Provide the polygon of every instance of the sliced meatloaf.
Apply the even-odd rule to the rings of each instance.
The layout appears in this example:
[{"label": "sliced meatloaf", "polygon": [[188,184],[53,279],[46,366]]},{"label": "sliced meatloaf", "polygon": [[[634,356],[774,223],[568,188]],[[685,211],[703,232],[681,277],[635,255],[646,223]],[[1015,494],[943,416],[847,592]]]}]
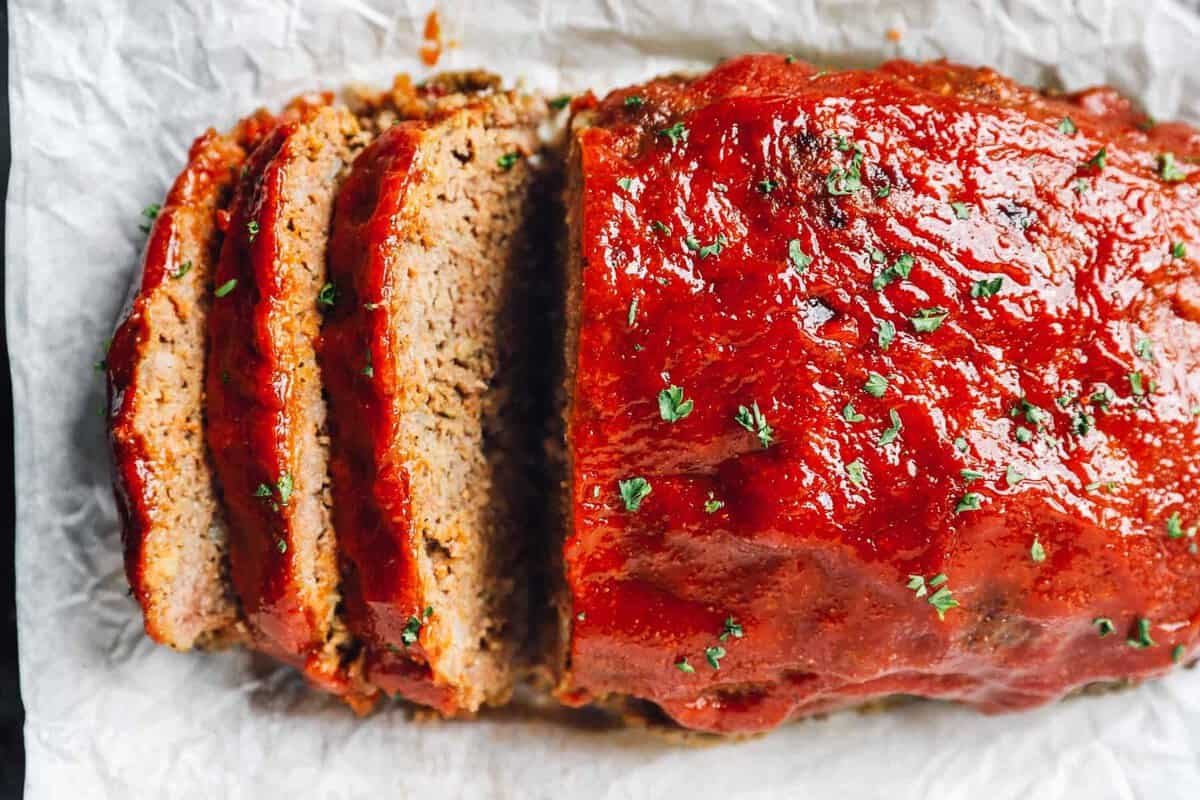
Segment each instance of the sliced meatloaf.
[{"label": "sliced meatloaf", "polygon": [[686,728],[725,733],[761,731],[794,717],[900,694],[959,701],[987,711],[1028,708],[1091,684],[1159,675],[1194,657],[1200,639],[1200,242],[1200,133],[1181,125],[1153,125],[1109,89],[1056,98],[1022,87],[986,69],[894,62],[873,71],[822,72],[795,60],[763,55],[730,60],[698,79],[668,78],[613,93],[575,116],[568,182],[570,325],[567,359],[569,475],[560,696],[570,703],[621,695],[649,701]]},{"label": "sliced meatloaf", "polygon": [[373,693],[345,669],[350,644],[336,611],[339,601],[336,539],[330,517],[326,414],[315,350],[321,322],[322,287],[325,283],[325,247],[337,178],[365,140],[352,112],[341,106],[316,106],[276,127],[254,152],[239,182],[215,279],[215,297],[209,318],[210,350],[208,361],[208,440],[231,522],[229,549],[232,581],[256,647],[298,667],[315,683],[364,702]]},{"label": "sliced meatloaf", "polygon": [[231,189],[248,151],[274,123],[271,117],[262,111],[225,135],[209,130],[193,143],[187,165],[173,184],[153,223],[134,293],[115,332],[106,358],[110,438],[115,467],[116,494],[122,519],[127,574],[134,596],[144,611],[146,632],[156,641],[181,650],[238,637],[236,604],[225,576],[226,523],[217,498],[204,443],[203,408],[206,321],[212,294],[212,279],[221,236],[216,217],[229,201]]},{"label": "sliced meatloaf", "polygon": [[543,315],[529,302],[538,264],[530,250],[539,172],[537,126],[546,113],[543,101],[514,93],[460,94],[464,83],[452,80],[430,117],[400,123],[383,132],[357,159],[338,196],[329,253],[328,315],[320,357],[330,398],[334,512],[341,550],[347,624],[365,646],[365,677],[383,690],[448,713],[506,700],[522,667],[529,593],[527,554],[537,510],[534,480],[539,470],[539,437],[528,355]]}]

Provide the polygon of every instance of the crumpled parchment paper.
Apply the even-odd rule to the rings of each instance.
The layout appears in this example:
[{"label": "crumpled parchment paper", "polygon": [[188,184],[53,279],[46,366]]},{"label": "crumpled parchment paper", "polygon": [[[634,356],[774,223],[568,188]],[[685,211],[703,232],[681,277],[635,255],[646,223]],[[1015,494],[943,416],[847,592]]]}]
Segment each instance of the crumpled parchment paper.
[{"label": "crumpled parchment paper", "polygon": [[[7,304],[16,416],[18,614],[30,800],[57,798],[659,798],[668,797],[1009,798],[1200,798],[1200,671],[1186,671],[1139,689],[1061,703],[1029,714],[992,717],[929,702],[875,714],[848,713],[788,726],[766,738],[712,747],[682,747],[636,731],[600,729],[575,715],[498,712],[475,722],[413,723],[398,706],[361,721],[336,702],[305,689],[293,674],[244,653],[182,656],[151,644],[126,589],[101,421],[102,381],[93,369],[130,284],[142,242],[140,210],[161,198],[194,135],[208,125],[224,126],[259,104],[276,105],[298,91],[359,81],[385,84],[396,71],[426,72],[417,55],[429,2],[376,0],[9,0],[13,166],[8,199]],[[664,71],[701,68],[722,56],[757,50],[785,51],[834,66],[867,65],[892,57],[952,59],[993,66],[1026,82],[1078,87],[1108,81],[1140,100],[1153,115],[1200,121],[1200,3],[1183,1],[887,0],[704,2],[697,0],[490,0],[440,5],[447,37],[460,43],[445,53],[438,68],[484,67],[555,93],[638,81]]]}]

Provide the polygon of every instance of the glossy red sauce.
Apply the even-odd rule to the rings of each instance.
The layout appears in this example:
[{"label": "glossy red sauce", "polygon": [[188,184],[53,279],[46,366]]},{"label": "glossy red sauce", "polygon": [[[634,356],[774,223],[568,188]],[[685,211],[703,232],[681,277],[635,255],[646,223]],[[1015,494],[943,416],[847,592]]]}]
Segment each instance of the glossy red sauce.
[{"label": "glossy red sauce", "polygon": [[396,362],[403,357],[404,342],[390,324],[389,304],[396,279],[393,271],[407,268],[395,262],[397,245],[411,236],[412,211],[405,206],[409,186],[420,174],[416,163],[422,122],[406,122],[388,129],[360,154],[338,194],[328,254],[329,278],[337,292],[323,329],[320,357],[330,402],[335,525],[342,555],[343,592],[348,626],[367,649],[365,663],[367,679],[383,690],[448,713],[456,708],[452,690],[435,685],[423,646],[426,604],[415,562],[407,461],[397,426],[406,401]]},{"label": "glossy red sauce", "polygon": [[[584,176],[580,331],[569,433],[573,452],[572,527],[564,546],[574,629],[563,696],[578,701],[614,692],[649,699],[685,727],[724,732],[764,730],[793,717],[898,693],[948,699],[993,712],[1039,705],[1089,683],[1159,675],[1195,655],[1200,621],[1200,561],[1191,527],[1200,523],[1200,167],[1200,134],[1177,124],[1138,129],[1139,115],[1109,89],[1051,100],[985,70],[894,62],[873,71],[824,73],[778,56],[750,56],[725,63],[693,83],[669,79],[614,93],[596,106],[594,125],[575,134]],[[662,419],[658,394],[673,385],[695,406],[675,423]],[[768,446],[734,419],[755,402],[771,429]],[[642,476],[652,488],[635,512],[627,509],[617,482]],[[906,254],[914,260],[910,274],[877,291],[872,280]],[[910,319],[933,307],[947,312],[940,328],[918,333]],[[1002,279],[995,296],[972,297],[976,282]],[[872,372],[888,378],[881,398],[863,390]],[[880,445],[894,412],[901,424],[893,442]],[[896,330],[886,351],[878,341],[884,322]],[[1164,152],[1173,152],[1177,174],[1161,165]]]},{"label": "glossy red sauce", "polygon": [[[112,338],[106,357],[109,423],[113,460],[117,473],[115,485],[118,508],[122,517],[126,572],[135,597],[146,611],[147,632],[152,638],[160,638],[150,606],[154,601],[153,588],[144,582],[144,545],[156,515],[155,498],[165,496],[161,486],[155,486],[160,469],[153,461],[147,444],[135,427],[139,398],[138,373],[150,335],[146,311],[167,275],[179,271],[179,237],[198,234],[190,215],[210,213],[224,198],[246,153],[235,139],[210,130],[197,138],[190,149],[186,166],[173,183],[155,219],[143,256],[140,279],[135,288],[135,293]],[[258,118],[252,118],[242,123],[243,141],[252,142],[257,133],[250,128]],[[210,228],[213,246],[217,241],[217,232]]]}]

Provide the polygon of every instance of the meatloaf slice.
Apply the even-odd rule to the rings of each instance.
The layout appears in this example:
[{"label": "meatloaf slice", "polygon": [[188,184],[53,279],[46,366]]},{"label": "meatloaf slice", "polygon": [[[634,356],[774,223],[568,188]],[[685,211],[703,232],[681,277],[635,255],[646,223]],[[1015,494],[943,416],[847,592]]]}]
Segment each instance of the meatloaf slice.
[{"label": "meatloaf slice", "polygon": [[262,111],[225,135],[209,130],[193,143],[186,167],[175,180],[153,224],[132,298],[115,332],[106,358],[110,440],[115,468],[116,495],[123,523],[126,568],[133,595],[144,610],[146,631],[154,640],[181,650],[238,636],[236,604],[225,577],[226,522],[217,498],[205,448],[202,411],[206,320],[211,299],[213,272],[221,238],[217,220],[247,153],[274,121]]},{"label": "meatloaf slice", "polygon": [[339,601],[336,537],[331,523],[325,402],[315,352],[326,280],[325,247],[337,178],[365,141],[357,119],[346,107],[310,107],[305,114],[278,125],[254,152],[239,183],[216,276],[216,295],[209,321],[211,347],[208,363],[209,443],[231,520],[230,559],[232,581],[257,647],[304,670],[309,679],[331,691],[364,701],[373,693],[344,668],[351,644],[336,611]]},{"label": "meatloaf slice", "polygon": [[329,256],[332,301],[320,354],[331,404],[334,515],[341,548],[347,623],[366,646],[365,671],[371,684],[448,714],[506,700],[522,667],[520,648],[526,633],[528,580],[526,550],[531,534],[538,441],[524,367],[530,327],[541,316],[529,303],[531,283],[537,280],[529,237],[537,184],[538,124],[546,114],[543,101],[512,92],[473,96],[447,95],[429,118],[401,123],[382,133],[357,159],[338,196]]},{"label": "meatloaf slice", "polygon": [[570,702],[628,695],[652,702],[684,727],[723,733],[762,731],[791,718],[898,694],[954,700],[991,712],[1050,702],[1085,685],[1160,675],[1195,656],[1200,638],[1200,204],[1200,133],[1181,125],[1150,124],[1110,89],[1057,98],[1022,87],[986,69],[894,62],[877,70],[826,72],[775,55],[731,59],[698,79],[664,79],[613,93],[575,116],[568,182],[570,331],[567,362],[570,521],[563,547],[565,648],[560,696]]}]

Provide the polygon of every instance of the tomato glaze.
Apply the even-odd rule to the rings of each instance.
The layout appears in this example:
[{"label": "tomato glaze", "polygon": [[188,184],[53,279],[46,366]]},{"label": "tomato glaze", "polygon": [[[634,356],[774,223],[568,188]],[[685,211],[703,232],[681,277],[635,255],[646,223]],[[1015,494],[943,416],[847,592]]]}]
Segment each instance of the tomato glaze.
[{"label": "tomato glaze", "polygon": [[1194,526],[1200,522],[1200,200],[1200,134],[1181,124],[1152,125],[1110,89],[1050,98],[982,68],[893,62],[871,71],[825,72],[779,55],[730,60],[694,82],[673,77],[576,104],[575,150],[582,168],[578,342],[569,415],[572,520],[564,546],[573,628],[561,697],[576,703],[614,693],[651,700],[684,727],[715,732],[759,732],[794,717],[899,694],[948,699],[995,712],[1040,705],[1088,684],[1154,676],[1195,655],[1200,608],[1200,563]]}]

